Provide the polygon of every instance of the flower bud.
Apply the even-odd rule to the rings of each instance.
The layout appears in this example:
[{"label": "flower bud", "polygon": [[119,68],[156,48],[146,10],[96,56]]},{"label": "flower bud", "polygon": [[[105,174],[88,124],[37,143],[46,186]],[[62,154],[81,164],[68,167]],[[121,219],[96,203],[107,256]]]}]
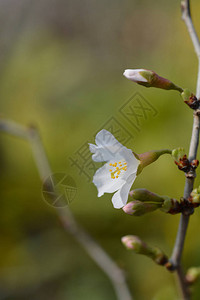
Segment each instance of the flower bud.
[{"label": "flower bud", "polygon": [[193,93],[191,93],[188,89],[184,89],[182,93],[181,94],[182,97],[185,103],[192,109],[197,110],[195,109],[199,108],[200,102]]},{"label": "flower bud", "polygon": [[157,160],[161,155],[166,154],[171,154],[172,152],[172,151],[168,149],[165,149],[161,150],[154,150],[140,154],[136,154],[134,153],[138,158],[140,161],[140,165],[138,167],[137,175],[140,174],[144,167],[145,167]]},{"label": "flower bud", "polygon": [[196,282],[200,277],[200,267],[192,267],[190,268],[189,268],[186,274],[186,278],[187,282],[191,284]]},{"label": "flower bud", "polygon": [[161,77],[153,71],[144,69],[127,69],[123,74],[126,78],[130,80],[146,87],[154,87],[163,89],[168,90],[178,90],[179,92],[183,92],[183,89],[177,86],[173,83],[167,79]]},{"label": "flower bud", "polygon": [[123,207],[123,211],[127,214],[134,216],[140,216],[150,212],[154,211],[162,206],[162,203],[147,203],[136,200],[130,202]]},{"label": "flower bud", "polygon": [[162,211],[166,213],[175,214],[180,213],[182,208],[181,204],[178,200],[171,198],[168,196],[161,196],[157,194],[151,192],[145,189],[136,189],[131,191],[130,191],[129,195],[130,197],[136,199],[133,201],[128,203],[123,209],[125,213],[136,216],[142,215],[142,214],[153,211],[159,208]]},{"label": "flower bud", "polygon": [[144,255],[150,258],[155,262],[160,265],[164,265],[168,262],[168,258],[167,257],[163,252],[163,251],[156,247],[151,247],[142,241],[139,237],[131,235],[127,235],[129,236],[124,236],[121,240],[125,247],[129,250],[133,250],[135,253]]},{"label": "flower bud", "polygon": [[130,190],[129,196],[133,198],[140,201],[145,202],[159,203],[163,203],[164,199],[160,196],[154,193],[153,193],[146,189],[136,189],[131,191]]}]

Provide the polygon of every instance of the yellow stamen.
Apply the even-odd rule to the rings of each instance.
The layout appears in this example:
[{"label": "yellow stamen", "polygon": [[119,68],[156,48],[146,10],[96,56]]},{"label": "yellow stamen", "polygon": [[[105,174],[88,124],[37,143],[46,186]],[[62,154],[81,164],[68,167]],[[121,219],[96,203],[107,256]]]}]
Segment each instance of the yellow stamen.
[{"label": "yellow stamen", "polygon": [[123,162],[119,161],[121,162],[116,162],[112,164],[113,163],[109,163],[110,166],[114,167],[114,171],[113,169],[111,169],[108,171],[111,172],[111,177],[112,179],[119,178],[119,176],[122,171],[126,171],[127,169],[127,163],[125,162]]}]

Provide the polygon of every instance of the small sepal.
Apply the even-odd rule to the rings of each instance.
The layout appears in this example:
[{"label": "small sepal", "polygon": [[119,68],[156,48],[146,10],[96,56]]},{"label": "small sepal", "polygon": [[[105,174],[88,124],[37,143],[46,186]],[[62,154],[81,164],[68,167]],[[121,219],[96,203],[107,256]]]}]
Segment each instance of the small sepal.
[{"label": "small sepal", "polygon": [[190,171],[190,163],[187,157],[187,155],[185,155],[177,162],[176,160],[175,163],[178,167],[178,169],[186,173]]},{"label": "small sepal", "polygon": [[191,164],[190,162],[191,167],[195,170],[198,166],[199,165],[199,161],[195,159],[196,160],[192,160]]},{"label": "small sepal", "polygon": [[199,108],[200,104],[200,102],[195,95],[188,90],[189,89],[184,89],[184,90],[181,94],[182,97],[184,101],[190,108],[195,110]]},{"label": "small sepal", "polygon": [[123,236],[121,240],[125,247],[129,250],[131,250],[137,254],[141,254],[146,256],[150,258],[156,263],[160,265],[166,265],[168,262],[168,258],[162,250],[156,247],[152,247],[148,245],[144,242],[138,237],[133,235],[129,235],[127,236]]}]

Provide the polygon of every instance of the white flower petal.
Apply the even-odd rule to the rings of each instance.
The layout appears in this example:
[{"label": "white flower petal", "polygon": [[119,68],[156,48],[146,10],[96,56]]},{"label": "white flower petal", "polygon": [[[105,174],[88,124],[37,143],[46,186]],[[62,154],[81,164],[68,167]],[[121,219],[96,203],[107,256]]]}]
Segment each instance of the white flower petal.
[{"label": "white flower petal", "polygon": [[109,148],[105,148],[101,146],[97,146],[93,144],[89,144],[89,148],[92,153],[95,153],[92,156],[92,160],[96,162],[103,162],[112,160],[114,156],[113,156],[112,152],[107,149]]},{"label": "white flower petal", "polygon": [[105,193],[112,193],[118,190],[124,185],[126,181],[122,178],[117,178],[113,179],[112,180],[110,170],[109,172],[110,167],[109,163],[106,163],[105,165],[97,170],[93,178],[93,182],[97,188],[98,190],[98,197],[102,196]]},{"label": "white flower petal", "polygon": [[127,178],[133,173],[137,172],[138,167],[140,163],[141,162],[137,159],[136,158],[132,152],[132,150],[128,149],[125,147],[123,147],[119,154],[125,160],[127,164],[127,171],[125,172],[124,173],[125,178]]},{"label": "white flower petal", "polygon": [[121,188],[121,189],[114,194],[112,198],[112,201],[114,208],[118,208],[117,209],[121,208],[126,205],[128,199],[128,195],[131,187],[136,177],[136,173],[132,174],[131,174],[127,180],[127,181]]},{"label": "white flower petal", "polygon": [[147,70],[142,69],[126,69],[123,74],[126,78],[135,82],[148,82],[146,78],[143,77],[143,76],[139,73]]},{"label": "white flower petal", "polygon": [[96,144],[98,147],[98,149],[104,149],[106,154],[108,158],[105,160],[107,161],[109,160],[111,156],[115,156],[124,146],[120,143],[117,140],[110,132],[104,129],[103,129],[96,135],[95,140]]},{"label": "white flower petal", "polygon": [[95,145],[90,143],[88,143],[89,145],[89,149],[91,153],[95,153],[97,148],[99,148]]}]

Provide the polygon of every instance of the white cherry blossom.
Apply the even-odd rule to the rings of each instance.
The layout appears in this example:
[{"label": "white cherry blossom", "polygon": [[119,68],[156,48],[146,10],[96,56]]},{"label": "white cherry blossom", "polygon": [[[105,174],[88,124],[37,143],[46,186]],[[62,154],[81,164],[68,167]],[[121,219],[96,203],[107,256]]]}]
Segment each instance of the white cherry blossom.
[{"label": "white cherry blossom", "polygon": [[137,172],[140,161],[133,154],[132,150],[128,149],[116,140],[116,139],[108,130],[102,129],[96,136],[95,140],[96,144],[89,144],[90,151],[93,153],[92,158],[95,162],[106,162],[102,167],[97,170],[93,178],[93,182],[97,188],[98,192],[98,197],[100,197],[105,193],[111,193],[115,192],[112,198],[112,202],[115,208],[121,208],[127,203],[129,191],[136,177]]}]

